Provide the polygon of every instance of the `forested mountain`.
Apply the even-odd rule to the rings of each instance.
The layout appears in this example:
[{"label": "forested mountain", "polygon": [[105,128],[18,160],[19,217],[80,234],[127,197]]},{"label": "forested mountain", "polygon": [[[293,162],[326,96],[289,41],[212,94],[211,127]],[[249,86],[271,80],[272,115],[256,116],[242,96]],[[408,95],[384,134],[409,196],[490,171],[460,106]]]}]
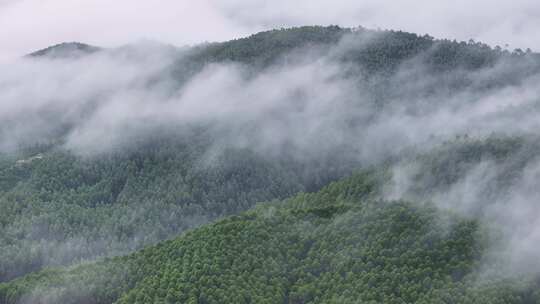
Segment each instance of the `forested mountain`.
[{"label": "forested mountain", "polygon": [[142,43],[109,49],[67,42],[32,53],[0,79],[0,98],[17,106],[0,105],[0,255],[0,303],[359,303],[539,303],[540,267],[535,266],[535,241],[540,241],[536,219],[540,177],[538,128],[540,55],[527,50],[510,51],[473,41],[460,42],[403,32],[312,26],[268,31],[232,41],[178,48],[167,45]]}]

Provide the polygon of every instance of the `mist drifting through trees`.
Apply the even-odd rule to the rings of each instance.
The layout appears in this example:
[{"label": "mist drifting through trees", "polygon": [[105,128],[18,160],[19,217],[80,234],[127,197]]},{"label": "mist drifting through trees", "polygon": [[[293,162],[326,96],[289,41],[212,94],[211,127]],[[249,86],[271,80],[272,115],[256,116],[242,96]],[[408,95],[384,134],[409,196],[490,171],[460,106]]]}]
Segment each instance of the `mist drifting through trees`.
[{"label": "mist drifting through trees", "polygon": [[0,227],[0,303],[351,303],[359,299],[376,303],[433,303],[439,300],[455,303],[534,303],[538,298],[539,270],[535,258],[539,255],[538,180],[540,54],[492,48],[476,41],[459,42],[402,32],[315,26],[267,31],[236,40],[180,48],[148,41],[116,48],[100,48],[82,44],[60,44],[2,65],[0,76]]}]

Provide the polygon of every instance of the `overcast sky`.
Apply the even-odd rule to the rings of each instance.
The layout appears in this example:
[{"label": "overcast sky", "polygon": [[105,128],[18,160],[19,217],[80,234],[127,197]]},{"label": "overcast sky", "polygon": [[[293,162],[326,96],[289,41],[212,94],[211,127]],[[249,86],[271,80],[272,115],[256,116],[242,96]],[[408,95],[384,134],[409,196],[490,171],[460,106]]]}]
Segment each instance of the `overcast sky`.
[{"label": "overcast sky", "polygon": [[369,28],[398,29],[447,38],[462,40],[474,39],[501,46],[508,44],[511,49],[518,47],[540,50],[540,1],[535,0],[324,0],[121,0],[0,0],[0,62],[9,60],[26,53],[57,43],[67,41],[78,41],[103,46],[115,46],[143,39],[157,40],[178,45],[192,44],[197,42],[226,40],[270,28],[312,24],[352,26],[361,25]]}]

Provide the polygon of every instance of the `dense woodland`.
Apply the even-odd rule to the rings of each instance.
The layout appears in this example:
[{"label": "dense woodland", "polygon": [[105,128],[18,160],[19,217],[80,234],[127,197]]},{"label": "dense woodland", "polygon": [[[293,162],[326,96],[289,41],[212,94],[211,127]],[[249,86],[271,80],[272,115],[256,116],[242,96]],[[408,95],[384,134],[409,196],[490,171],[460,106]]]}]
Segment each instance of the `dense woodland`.
[{"label": "dense woodland", "polygon": [[0,230],[1,252],[0,278],[4,280],[39,269],[44,265],[59,265],[98,256],[124,254],[135,249],[170,237],[188,228],[192,228],[222,216],[234,214],[247,209],[256,203],[277,198],[284,198],[300,191],[315,189],[346,172],[346,167],[332,172],[282,160],[277,161],[268,159],[249,151],[239,149],[222,151],[217,159],[203,162],[203,157],[208,148],[198,135],[187,142],[174,143],[161,141],[148,143],[129,154],[102,156],[98,158],[85,159],[66,152],[53,149],[38,153],[34,149],[15,158],[3,159],[0,204],[1,209],[0,222],[5,229]]},{"label": "dense woodland", "polygon": [[[5,303],[16,303],[20,298],[24,301],[48,303],[355,303],[359,300],[369,303],[537,303],[540,299],[538,284],[534,277],[510,280],[493,276],[488,280],[479,280],[480,259],[491,236],[477,221],[442,212],[434,206],[403,201],[385,201],[378,199],[383,185],[388,179],[388,171],[369,171],[358,173],[342,181],[333,183],[316,193],[302,193],[283,201],[273,201],[258,205],[252,210],[188,232],[174,240],[163,242],[130,255],[64,269],[49,269],[0,285],[0,298]],[[451,228],[440,226],[441,221],[447,222]]]},{"label": "dense woodland", "polygon": [[[414,148],[383,156],[372,163],[353,156],[356,151],[347,145],[303,159],[294,149],[270,155],[253,148],[219,144],[220,127],[182,125],[144,137],[127,147],[97,155],[83,156],[63,147],[62,129],[57,135],[38,144],[31,144],[0,154],[0,303],[364,303],[540,303],[540,278],[533,275],[510,277],[496,271],[487,279],[483,276],[484,256],[498,231],[487,229],[481,220],[441,208],[431,199],[438,193],[448,191],[482,162],[496,163],[494,173],[480,190],[483,198],[472,212],[481,214],[485,204],[505,199],[509,189],[518,182],[526,166],[536,161],[540,141],[533,135],[511,136],[497,134],[476,138],[454,137],[433,147]],[[509,51],[472,41],[459,42],[402,32],[315,26],[270,31],[223,43],[208,43],[181,50],[177,60],[162,73],[172,77],[179,88],[212,62],[242,64],[248,77],[275,67],[324,58],[343,66],[342,77],[356,82],[377,109],[394,106],[401,99],[434,98],[426,107],[436,107],[441,87],[448,91],[468,89],[479,93],[514,84],[540,71],[540,56],[529,51]],[[63,44],[30,54],[34,58],[90,55],[108,50],[81,44]],[[412,183],[397,199],[389,199],[386,192],[394,183],[393,168],[413,164]],[[434,82],[404,92],[398,88],[404,70],[419,64],[423,68],[405,76],[430,75]],[[477,81],[478,73],[499,64],[509,67]],[[491,261],[491,269],[500,269],[496,261]]]}]

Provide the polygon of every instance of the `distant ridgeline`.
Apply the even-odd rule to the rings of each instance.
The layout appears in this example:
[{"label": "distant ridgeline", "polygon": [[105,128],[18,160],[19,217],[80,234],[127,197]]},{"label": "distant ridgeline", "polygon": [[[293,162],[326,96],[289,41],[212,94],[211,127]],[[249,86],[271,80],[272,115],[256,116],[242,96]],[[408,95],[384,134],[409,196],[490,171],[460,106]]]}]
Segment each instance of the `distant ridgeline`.
[{"label": "distant ridgeline", "polygon": [[[268,155],[246,147],[220,147],[218,155],[210,154],[221,133],[209,126],[197,126],[153,135],[126,149],[88,158],[70,152],[62,144],[65,130],[45,144],[30,144],[16,151],[0,153],[0,283],[0,304],[8,303],[365,303],[540,303],[540,280],[533,275],[510,279],[498,273],[485,280],[482,270],[489,241],[493,238],[476,219],[437,209],[431,199],[437,191],[450,188],[473,167],[486,160],[506,165],[496,176],[487,195],[500,195],[536,156],[538,138],[497,136],[481,139],[451,140],[433,150],[385,158],[373,164],[360,161],[348,147],[339,146],[323,155],[302,159],[295,153]],[[237,63],[253,74],[272,67],[322,59],[342,65],[342,76],[357,82],[378,109],[403,97],[430,96],[432,87],[402,92],[395,87],[400,78],[390,77],[419,63],[422,69],[416,72],[435,77],[449,90],[470,88],[479,92],[517,84],[540,71],[540,54],[524,51],[508,51],[475,42],[457,42],[402,32],[313,26],[269,31],[222,43],[208,43],[181,50],[164,75],[171,75],[179,87],[211,63]],[[27,55],[30,60],[80,58],[114,51],[78,43],[64,43]],[[411,161],[418,170],[404,198],[388,199],[384,194],[392,179],[391,165]],[[507,67],[480,81],[470,81],[475,73],[502,63]],[[487,266],[498,268],[497,261]],[[437,225],[442,218],[447,225]]]},{"label": "distant ridgeline", "polygon": [[[455,70],[461,68],[472,70],[492,66],[502,59],[511,59],[523,62],[523,56],[536,62],[535,71],[537,71],[540,54],[518,49],[511,52],[498,46],[494,48],[482,43],[471,40],[467,42],[435,39],[428,35],[421,35],[399,31],[378,31],[365,29],[361,27],[352,29],[335,26],[324,27],[316,26],[301,27],[261,32],[248,37],[224,42],[203,44],[192,47],[189,51],[189,56],[182,56],[176,68],[179,73],[185,72],[185,69],[214,62],[238,62],[261,67],[284,62],[283,58],[301,60],[290,55],[292,51],[317,51],[321,54],[332,54],[336,59],[359,65],[368,75],[372,72],[391,72],[408,60],[417,58],[437,71],[448,69]],[[76,42],[58,44],[27,55],[34,57],[59,57],[94,53],[100,51],[106,52],[111,50]]]}]

